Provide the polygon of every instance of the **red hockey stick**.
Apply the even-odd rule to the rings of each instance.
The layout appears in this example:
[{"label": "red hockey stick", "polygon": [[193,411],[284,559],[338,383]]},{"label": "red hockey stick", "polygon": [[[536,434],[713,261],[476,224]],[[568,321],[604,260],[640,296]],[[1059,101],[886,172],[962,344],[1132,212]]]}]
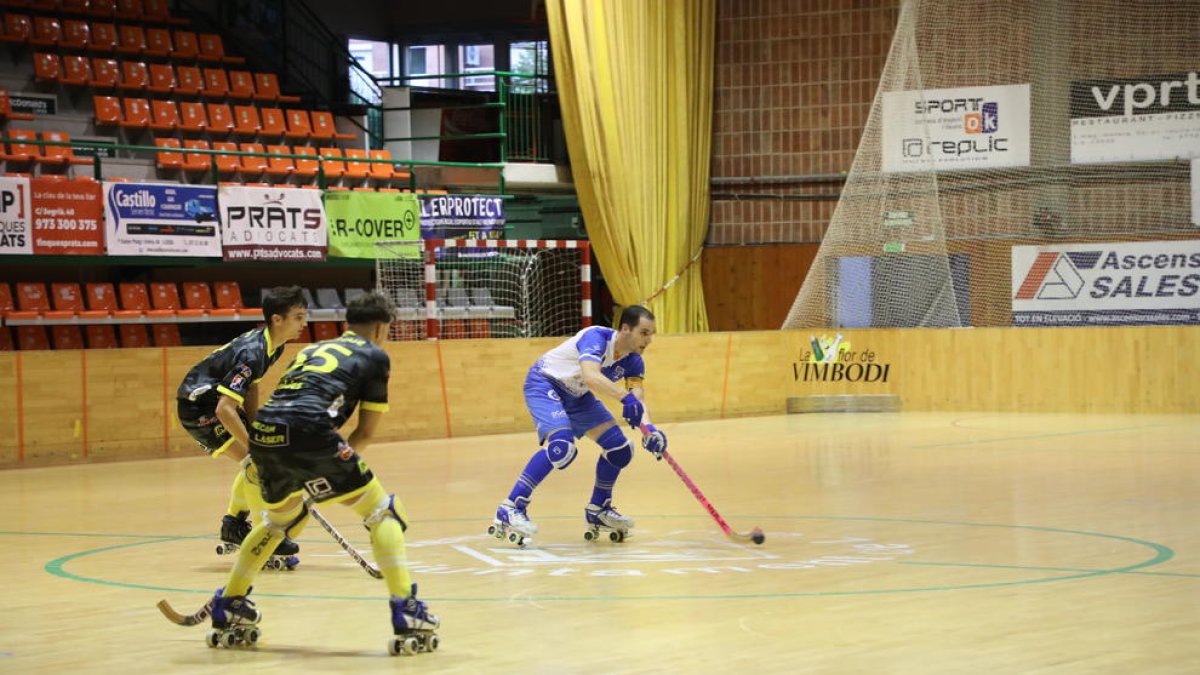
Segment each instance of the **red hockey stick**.
[{"label": "red hockey stick", "polygon": [[[761,529],[756,527],[749,533],[745,534],[739,533],[733,530],[706,498],[699,488],[690,478],[669,452],[665,450],[661,453],[670,466],[719,526],[726,536],[735,541],[750,542],[760,545],[765,541],[765,535]],[[646,425],[641,425],[642,434],[646,434],[650,431]]]}]

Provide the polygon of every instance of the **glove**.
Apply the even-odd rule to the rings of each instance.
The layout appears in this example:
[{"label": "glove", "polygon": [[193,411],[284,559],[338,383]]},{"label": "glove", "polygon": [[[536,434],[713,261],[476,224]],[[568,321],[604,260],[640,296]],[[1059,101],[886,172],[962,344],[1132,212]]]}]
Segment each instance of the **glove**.
[{"label": "glove", "polygon": [[643,434],[642,442],[643,448],[655,456],[656,460],[661,461],[663,457],[663,453],[667,450],[668,442],[665,433],[659,430],[651,424],[646,424],[641,427]]},{"label": "glove", "polygon": [[621,399],[623,406],[622,415],[624,419],[631,427],[636,429],[640,425],[642,417],[644,413],[644,407],[642,403],[633,393],[629,393]]}]

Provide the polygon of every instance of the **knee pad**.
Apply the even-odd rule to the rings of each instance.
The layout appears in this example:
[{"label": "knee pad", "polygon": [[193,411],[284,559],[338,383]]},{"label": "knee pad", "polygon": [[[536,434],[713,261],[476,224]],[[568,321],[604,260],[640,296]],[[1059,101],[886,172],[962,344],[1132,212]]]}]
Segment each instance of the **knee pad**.
[{"label": "knee pad", "polygon": [[273,534],[282,534],[283,536],[290,537],[294,536],[294,532],[300,524],[304,523],[309,515],[309,509],[307,503],[302,503],[299,512],[293,517],[285,521],[276,520],[282,515],[266,509],[262,514],[262,521],[271,532]]},{"label": "knee pad", "polygon": [[605,459],[618,468],[624,468],[631,462],[633,454],[631,446],[624,434],[617,426],[613,426],[601,435],[597,440]]},{"label": "knee pad", "polygon": [[388,495],[386,500],[380,502],[372,513],[364,520],[364,524],[369,531],[385,519],[390,517],[396,520],[400,525],[403,531],[407,531],[407,524],[405,518],[401,515],[397,509],[394,495]]},{"label": "knee pad", "polygon": [[576,457],[577,451],[573,435],[568,431],[555,431],[550,437],[545,449],[548,458],[553,468],[561,470],[567,468]]}]

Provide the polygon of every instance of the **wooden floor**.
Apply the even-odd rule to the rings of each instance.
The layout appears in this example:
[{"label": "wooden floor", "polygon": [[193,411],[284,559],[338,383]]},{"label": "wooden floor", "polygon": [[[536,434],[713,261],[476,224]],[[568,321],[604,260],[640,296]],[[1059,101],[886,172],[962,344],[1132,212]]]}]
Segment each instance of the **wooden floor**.
[{"label": "wooden floor", "polygon": [[[772,417],[666,425],[674,455],[736,529],[764,528],[768,540],[761,548],[728,541],[667,465],[640,451],[617,487],[617,506],[638,519],[637,537],[621,545],[584,543],[581,511],[590,493],[595,447],[585,442],[579,461],[542,484],[530,512],[543,531],[535,547],[519,551],[483,534],[494,510],[532,450],[530,434],[388,444],[370,449],[367,458],[384,483],[406,501],[411,519],[409,558],[423,595],[443,620],[441,652],[413,657],[388,657],[385,647],[390,628],[383,584],[366,576],[315,523],[301,537],[303,563],[296,571],[260,574],[254,595],[264,613],[263,642],[251,650],[206,648],[203,629],[172,626],[153,607],[160,598],[192,612],[222,583],[231,559],[214,555],[215,532],[225,504],[233,463],[204,457],[0,472],[0,508],[8,523],[0,538],[0,672],[227,672],[231,668],[265,672],[654,673],[968,673],[1179,673],[1200,670],[1200,416],[863,414]],[[346,509],[330,506],[325,513],[358,547],[369,550],[365,533]]]}]

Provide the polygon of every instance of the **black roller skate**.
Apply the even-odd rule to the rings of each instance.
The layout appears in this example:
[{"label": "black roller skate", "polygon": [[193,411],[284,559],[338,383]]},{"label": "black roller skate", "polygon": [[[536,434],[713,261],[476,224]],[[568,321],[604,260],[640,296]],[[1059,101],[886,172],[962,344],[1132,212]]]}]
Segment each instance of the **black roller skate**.
[{"label": "black roller skate", "polygon": [[254,603],[245,596],[224,597],[223,593],[224,589],[220,588],[216,592],[213,599],[211,612],[212,628],[206,636],[206,642],[210,648],[222,647],[230,648],[240,645],[254,645],[262,635],[257,625],[261,619],[261,612],[254,607]]},{"label": "black roller skate", "polygon": [[[222,520],[220,535],[221,540],[216,547],[216,554],[221,555],[231,555],[236,553],[252,528],[247,518],[250,512],[242,511],[237,516],[225,515]],[[285,537],[277,546],[270,558],[264,563],[263,569],[288,570],[294,569],[300,562],[298,557],[299,547],[295,542]]]},{"label": "black roller skate", "polygon": [[610,541],[616,543],[623,542],[629,535],[635,523],[634,519],[623,515],[616,511],[611,505],[611,500],[606,500],[603,505],[589,504],[585,509],[585,517],[588,527],[584,534],[585,541],[594,541],[599,539],[602,532],[606,532]]},{"label": "black roller skate", "polygon": [[409,597],[403,598],[393,596],[390,600],[394,633],[388,644],[389,654],[394,655],[412,655],[423,652],[433,652],[439,648],[440,642],[436,629],[440,627],[440,618],[428,612],[426,604],[416,599],[417,591],[417,584],[413,583]]}]

